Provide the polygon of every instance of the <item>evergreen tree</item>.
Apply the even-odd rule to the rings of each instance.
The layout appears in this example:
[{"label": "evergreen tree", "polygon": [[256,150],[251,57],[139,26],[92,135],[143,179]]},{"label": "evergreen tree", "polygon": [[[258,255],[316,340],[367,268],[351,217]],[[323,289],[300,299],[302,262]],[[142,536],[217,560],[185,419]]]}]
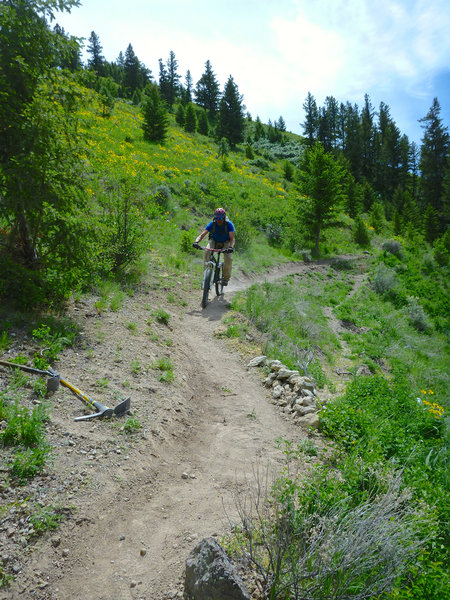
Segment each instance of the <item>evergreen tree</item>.
[{"label": "evergreen tree", "polygon": [[357,244],[361,246],[366,247],[370,245],[370,237],[369,232],[360,214],[355,219],[353,236],[354,240]]},{"label": "evergreen tree", "polygon": [[209,125],[207,115],[205,110],[201,110],[199,115],[198,122],[198,132],[203,135],[208,135],[209,131]]},{"label": "evergreen tree", "polygon": [[304,225],[310,229],[314,242],[313,255],[318,256],[320,236],[323,229],[335,224],[335,211],[340,205],[342,198],[342,169],[330,154],[326,153],[321,144],[317,143],[305,153],[300,173],[300,183],[301,191],[306,195],[306,199],[302,197],[298,198],[300,218]]},{"label": "evergreen tree", "polygon": [[179,95],[179,90],[180,88],[179,81],[181,77],[177,72],[178,66],[178,62],[173,51],[170,51],[168,60],[167,61],[167,67],[168,87],[167,85],[168,96],[165,98],[168,104],[171,109],[175,101]]},{"label": "evergreen tree", "polygon": [[187,104],[191,103],[192,101],[192,96],[193,84],[192,77],[190,71],[191,70],[187,70],[185,80],[184,96],[183,101]]},{"label": "evergreen tree", "polygon": [[144,104],[143,111],[144,121],[143,125],[144,139],[151,142],[163,142],[167,134],[168,124],[168,116],[166,108],[157,85],[152,83],[147,86],[148,93],[148,97]]},{"label": "evergreen tree", "polygon": [[257,141],[261,138],[265,137],[265,130],[259,116],[257,116],[256,119],[255,123],[254,136],[255,141]]},{"label": "evergreen tree", "polygon": [[100,43],[99,36],[93,31],[92,31],[89,38],[87,49],[87,51],[91,56],[88,60],[88,67],[94,71],[99,76],[104,76],[104,64],[105,60],[102,54],[103,49]]},{"label": "evergreen tree", "polygon": [[120,51],[116,62],[117,64],[120,68],[124,68],[125,62],[125,60],[124,55],[122,51]]},{"label": "evergreen tree", "polygon": [[205,66],[205,71],[197,83],[195,93],[196,102],[202,107],[209,112],[210,116],[214,117],[218,109],[220,96],[220,89],[215,75],[212,69],[210,61],[207,59]]},{"label": "evergreen tree", "polygon": [[416,143],[412,141],[410,148],[410,167],[411,177],[410,175],[411,183],[411,191],[413,198],[417,200],[418,191],[419,169],[420,152]]},{"label": "evergreen tree", "polygon": [[197,120],[194,108],[192,103],[189,103],[186,108],[185,119],[184,127],[185,131],[192,133],[196,131],[197,125]]},{"label": "evergreen tree", "polygon": [[449,139],[448,128],[443,125],[440,115],[441,108],[437,98],[434,98],[432,106],[426,116],[420,120],[424,131],[421,148],[420,162],[421,178],[421,199],[424,206],[430,205],[440,214],[443,209],[443,186],[447,163],[447,157],[449,150]]},{"label": "evergreen tree", "polygon": [[303,105],[303,108],[305,112],[305,121],[301,124],[304,131],[304,135],[307,139],[308,144],[310,147],[313,145],[317,138],[319,123],[319,112],[317,106],[316,101],[309,91],[307,97]]},{"label": "evergreen tree", "polygon": [[184,127],[185,121],[185,109],[182,103],[178,103],[177,108],[175,112],[175,120],[177,124],[183,127]]},{"label": "evergreen tree", "polygon": [[[284,120],[282,116],[280,116],[277,123],[277,127],[280,132],[286,132],[286,125]],[[250,119],[251,121],[251,116]]]},{"label": "evergreen tree", "polygon": [[232,148],[238,143],[243,141],[244,137],[244,111],[242,103],[242,97],[239,93],[238,88],[230,74],[230,76],[225,86],[219,106],[219,114],[216,134],[218,139],[226,138]]},{"label": "evergreen tree", "polygon": [[[0,14],[0,221],[5,229],[5,244],[0,245],[0,291],[6,292],[10,290],[15,299],[32,304],[34,299],[43,300],[44,293],[67,294],[84,269],[89,269],[86,249],[88,245],[86,222],[77,218],[86,206],[82,187],[81,139],[77,114],[79,91],[70,78],[54,66],[58,60],[58,49],[69,41],[48,27],[45,16],[53,18],[56,11],[68,10],[76,4],[76,0],[35,0],[29,1],[2,2]],[[39,294],[39,298],[28,297],[33,281],[41,283],[32,291]],[[23,273],[23,280],[18,289],[13,287]],[[18,262],[21,268],[13,267]]]},{"label": "evergreen tree", "polygon": [[161,58],[159,60],[159,90],[161,98],[168,102],[167,100],[170,96],[169,85],[169,80],[167,71],[166,67]]},{"label": "evergreen tree", "polygon": [[366,93],[364,98],[365,102],[361,114],[361,147],[362,153],[361,162],[362,176],[372,183],[373,183],[374,153],[374,137],[375,133],[374,120],[374,111],[369,97]]},{"label": "evergreen tree", "polygon": [[141,76],[141,64],[132,47],[131,42],[126,49],[124,60],[124,79],[123,83],[125,88],[125,95],[130,98],[136,89],[143,87],[143,82]]},{"label": "evergreen tree", "polygon": [[423,216],[423,225],[426,242],[433,243],[439,236],[440,231],[438,214],[434,208],[428,203]]},{"label": "evergreen tree", "polygon": [[347,103],[341,110],[343,145],[343,152],[344,156],[349,162],[351,166],[351,170],[357,182],[363,183],[364,179],[362,175],[362,159],[361,126],[358,106]]}]

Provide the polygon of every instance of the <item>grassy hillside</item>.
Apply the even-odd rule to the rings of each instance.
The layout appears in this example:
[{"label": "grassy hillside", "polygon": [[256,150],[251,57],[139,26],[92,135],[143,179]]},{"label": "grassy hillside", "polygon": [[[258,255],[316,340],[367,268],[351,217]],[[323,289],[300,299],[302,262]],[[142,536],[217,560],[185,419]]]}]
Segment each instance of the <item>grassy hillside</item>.
[{"label": "grassy hillside", "polygon": [[[437,256],[418,234],[411,231],[405,238],[393,237],[390,222],[374,229],[367,214],[363,216],[371,240],[364,247],[371,255],[363,261],[338,260],[325,276],[317,274],[257,285],[233,299],[233,310],[226,318],[226,336],[244,339],[250,327],[258,329],[264,352],[291,367],[299,367],[299,351],[312,351],[314,358],[308,368],[321,388],[335,393],[335,370],[343,359],[353,379],[345,393],[322,412],[322,430],[335,441],[337,450],[328,471],[310,475],[314,484],[302,489],[303,499],[326,509],[338,499],[353,498],[354,503],[367,500],[367,489],[382,490],[385,473],[402,471],[414,502],[433,514],[428,529],[430,541],[414,569],[398,582],[393,598],[415,598],[441,598],[447,530],[447,476],[448,428],[445,422],[449,404],[449,338],[448,253]],[[133,293],[143,274],[163,269],[170,274],[190,273],[190,290],[200,282],[201,260],[190,247],[195,235],[201,231],[217,206],[224,206],[237,229],[237,242],[234,269],[262,272],[275,263],[310,257],[310,243],[297,218],[299,188],[286,178],[285,160],[302,154],[301,138],[289,135],[284,145],[257,144],[249,151],[244,146],[219,158],[217,145],[209,137],[185,133],[172,119],[166,143],[156,146],[143,141],[140,109],[125,102],[117,101],[110,117],[105,119],[96,96],[86,92],[88,102],[82,112],[82,131],[88,140],[83,154],[85,187],[90,206],[85,217],[97,232],[92,251],[94,265],[89,282],[100,294],[97,310],[114,310],[120,294]],[[355,222],[341,211],[336,214],[336,226],[325,231],[320,245],[322,256],[363,253],[363,248],[354,242]],[[60,339],[57,353],[71,340],[67,328],[62,331],[53,323],[37,329],[36,336],[47,336],[50,346]],[[21,463],[17,468],[24,477],[33,477],[45,462],[46,450],[31,456],[32,469]],[[0,326],[0,347],[7,350],[12,318],[5,311]],[[7,394],[1,397],[0,418],[8,420],[11,413]],[[361,363],[369,369],[372,378],[354,377]],[[293,481],[280,486],[287,499],[293,491]],[[333,330],[331,316],[345,326],[345,332]],[[15,404],[14,420],[22,414]],[[38,421],[39,414],[29,416]]]}]

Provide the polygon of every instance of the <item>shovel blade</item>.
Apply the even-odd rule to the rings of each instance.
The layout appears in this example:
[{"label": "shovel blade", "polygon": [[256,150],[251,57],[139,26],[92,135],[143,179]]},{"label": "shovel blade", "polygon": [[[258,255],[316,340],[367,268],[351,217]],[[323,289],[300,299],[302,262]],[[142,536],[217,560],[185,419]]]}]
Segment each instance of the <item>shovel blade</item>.
[{"label": "shovel blade", "polygon": [[117,416],[121,416],[123,415],[129,410],[130,406],[130,397],[128,397],[117,405],[114,409],[114,414]]}]

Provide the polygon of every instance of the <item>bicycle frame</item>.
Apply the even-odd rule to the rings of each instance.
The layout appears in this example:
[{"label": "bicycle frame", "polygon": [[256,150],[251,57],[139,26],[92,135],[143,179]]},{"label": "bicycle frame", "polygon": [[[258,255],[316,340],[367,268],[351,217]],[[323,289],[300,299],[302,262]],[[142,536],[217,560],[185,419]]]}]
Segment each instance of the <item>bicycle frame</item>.
[{"label": "bicycle frame", "polygon": [[209,293],[212,287],[215,285],[216,291],[216,295],[219,296],[223,294],[223,261],[220,263],[220,254],[226,251],[225,249],[203,247],[198,244],[197,248],[211,253],[209,260],[205,264],[205,268],[203,280],[203,289],[202,306],[204,309],[207,305],[209,300]]}]

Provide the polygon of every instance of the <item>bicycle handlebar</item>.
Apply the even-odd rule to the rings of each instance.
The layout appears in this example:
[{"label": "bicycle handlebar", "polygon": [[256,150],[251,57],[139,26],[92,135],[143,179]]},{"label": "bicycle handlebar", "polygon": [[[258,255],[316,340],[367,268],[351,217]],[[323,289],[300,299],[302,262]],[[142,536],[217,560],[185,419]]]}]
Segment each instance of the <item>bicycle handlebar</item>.
[{"label": "bicycle handlebar", "polygon": [[206,251],[222,253],[226,253],[228,249],[229,248],[224,248],[220,249],[214,248],[203,247],[196,243],[192,245],[194,246],[193,247],[197,249]]}]

